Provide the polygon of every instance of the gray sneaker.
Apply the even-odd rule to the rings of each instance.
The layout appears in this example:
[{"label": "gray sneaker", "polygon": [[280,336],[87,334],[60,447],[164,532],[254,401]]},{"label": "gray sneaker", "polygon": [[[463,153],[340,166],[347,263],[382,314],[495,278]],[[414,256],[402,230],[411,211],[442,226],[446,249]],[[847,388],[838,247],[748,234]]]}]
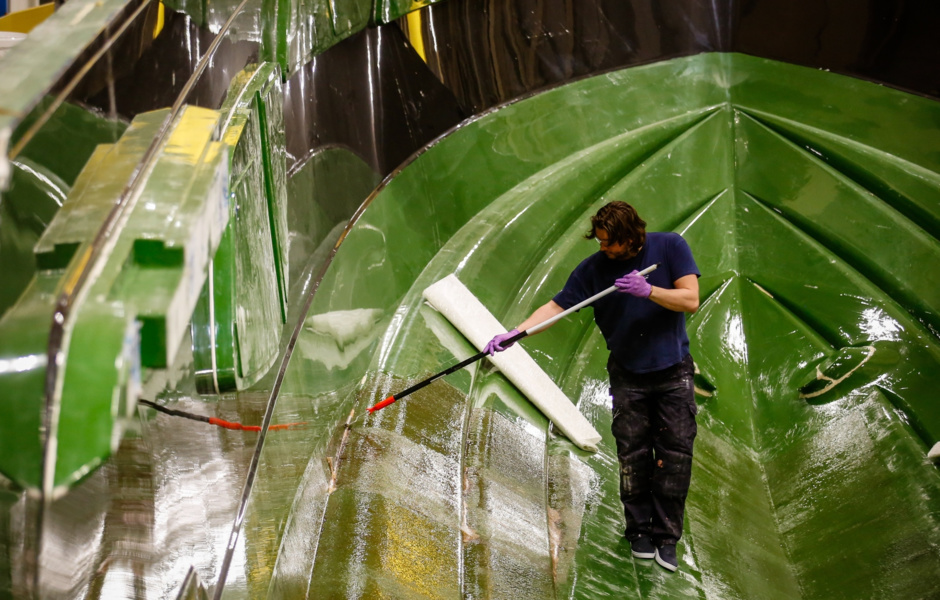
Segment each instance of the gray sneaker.
[{"label": "gray sneaker", "polygon": [[640,536],[631,542],[631,547],[632,555],[637,558],[644,559],[653,559],[655,555],[655,548],[649,537],[644,536]]},{"label": "gray sneaker", "polygon": [[673,544],[665,544],[655,549],[655,561],[664,568],[672,572],[676,571],[678,567],[676,552],[676,546]]}]

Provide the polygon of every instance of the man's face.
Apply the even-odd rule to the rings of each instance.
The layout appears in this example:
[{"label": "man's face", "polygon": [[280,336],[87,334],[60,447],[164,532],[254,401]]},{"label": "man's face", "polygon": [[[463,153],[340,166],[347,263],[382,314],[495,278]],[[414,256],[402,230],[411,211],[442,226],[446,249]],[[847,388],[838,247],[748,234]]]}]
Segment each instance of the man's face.
[{"label": "man's face", "polygon": [[596,238],[600,245],[600,249],[608,258],[616,260],[626,260],[636,255],[629,250],[630,240],[621,243],[611,243],[609,240],[609,235],[606,230],[597,228],[594,232]]}]

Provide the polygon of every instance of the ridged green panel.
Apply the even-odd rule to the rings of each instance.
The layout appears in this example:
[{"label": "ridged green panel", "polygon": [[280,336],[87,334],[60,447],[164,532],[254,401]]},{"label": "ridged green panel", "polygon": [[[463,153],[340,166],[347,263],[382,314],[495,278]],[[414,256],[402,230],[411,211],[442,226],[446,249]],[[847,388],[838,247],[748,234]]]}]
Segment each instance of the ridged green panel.
[{"label": "ridged green panel", "polygon": [[262,59],[279,64],[283,72],[289,76],[317,55],[368,26],[371,18],[372,0],[265,0],[262,5],[261,17]]},{"label": "ridged green panel", "polygon": [[[68,200],[45,231],[35,249],[39,273],[30,288],[0,322],[0,355],[12,368],[0,371],[8,409],[29,422],[9,422],[20,432],[4,431],[0,438],[3,447],[0,470],[21,487],[59,494],[93,470],[120,442],[126,421],[134,412],[142,378],[141,367],[162,368],[173,363],[204,278],[210,251],[216,247],[230,210],[223,189],[227,173],[224,148],[212,139],[217,126],[218,112],[192,107],[183,109],[127,220],[101,252],[101,268],[92,274],[86,295],[74,298],[62,346],[57,388],[48,408],[45,396],[45,360],[54,302],[62,288],[72,286],[77,272],[88,260],[88,248],[169,111],[165,110],[139,116],[116,144],[99,146],[73,187]],[[41,464],[40,426],[48,409],[53,441],[48,465]],[[51,478],[43,480],[43,470],[51,471]]]},{"label": "ridged green panel", "polygon": [[[118,144],[99,146],[71,190],[67,201],[57,213],[36,246],[37,273],[18,301],[0,320],[0,361],[13,366],[0,374],[0,386],[5,413],[11,417],[0,421],[0,472],[22,487],[38,489],[41,483],[42,465],[39,433],[45,405],[46,354],[54,304],[61,288],[61,280],[76,267],[85,246],[95,233],[141,157],[160,120],[142,119]],[[70,407],[63,408],[64,418],[69,424],[58,449],[63,461],[57,467],[67,464],[73,474],[86,472],[105,456],[112,443],[111,401],[124,364],[116,368],[115,361],[128,326],[128,317],[117,307],[92,309],[89,322],[101,342],[80,341],[85,365],[75,371],[80,388],[94,403],[105,402],[98,412],[79,409],[74,422]],[[111,178],[99,176],[107,172]]]},{"label": "ridged green panel", "polygon": [[[738,187],[761,203],[778,212],[874,283],[887,290],[913,314],[940,332],[940,273],[922,266],[940,263],[940,248],[936,238],[891,206],[843,174],[828,167],[813,154],[783,140],[745,115],[739,115],[738,122],[740,144],[737,149],[738,167]],[[767,156],[774,156],[774,177],[767,177]],[[890,252],[876,252],[874,248],[890,248]],[[937,181],[933,191],[940,189]],[[872,222],[882,226],[873,228]]]},{"label": "ridged green panel", "polygon": [[[331,281],[340,273],[351,273],[362,257],[340,252],[326,278],[325,293],[318,293],[316,312],[326,312],[334,307],[351,308],[374,306],[393,308],[420,271],[446,241],[483,206],[529,176],[569,156],[619,134],[676,117],[686,118],[690,111],[704,111],[723,102],[726,95],[712,83],[710,70],[719,63],[718,57],[710,57],[700,63],[677,66],[673,62],[656,71],[641,69],[629,75],[631,85],[615,85],[627,75],[620,73],[584,81],[583,95],[566,95],[562,88],[535,97],[523,105],[512,105],[438,143],[433,150],[422,155],[382,191],[382,202],[374,203],[347,239],[362,239],[351,246],[371,247],[368,253],[404,252],[397,269],[382,269],[366,278],[344,278],[343,284],[335,287]],[[652,95],[648,90],[669,84],[684,89],[684,94]],[[601,106],[594,99],[596,93],[612,97]],[[564,120],[555,115],[564,102]],[[523,121],[519,113],[524,111],[528,117]]]},{"label": "ridged green panel", "polygon": [[856,184],[872,192],[886,204],[903,214],[936,238],[940,236],[940,174],[916,163],[917,155],[901,157],[879,148],[874,148],[823,129],[753,109],[745,109],[745,113],[774,131],[784,138],[811,152],[846,178]]},{"label": "ridged green panel", "polygon": [[[522,344],[605,437],[598,454],[586,455],[558,435],[485,360],[356,423],[331,495],[325,495],[324,528],[303,531],[318,547],[306,581],[278,580],[275,587],[338,590],[336,596],[447,597],[597,597],[816,598],[930,597],[940,579],[940,474],[924,455],[940,437],[940,419],[932,391],[940,384],[940,345],[933,325],[936,285],[927,273],[940,246],[935,234],[940,105],[864,82],[739,55],[701,55],[607,74],[547,92],[468,123],[421,155],[383,188],[345,238],[323,280],[286,377],[283,391],[341,419],[475,351],[420,295],[423,288],[453,271],[509,329],[553,295],[576,263],[597,248],[582,238],[590,215],[608,199],[633,202],[652,230],[677,230],[689,241],[701,269],[702,307],[687,322],[698,369],[700,427],[678,574],[670,575],[652,563],[632,560],[624,539],[605,370],[606,351],[587,310]],[[435,595],[418,586],[424,573],[442,591]],[[420,525],[419,531],[396,526],[398,517]]]},{"label": "ridged green panel", "polygon": [[[192,320],[194,362],[198,387],[204,394],[247,388],[267,371],[277,356],[281,329],[286,318],[288,281],[286,184],[283,124],[279,108],[282,103],[279,72],[275,65],[270,64],[244,71],[234,79],[222,111],[226,125],[221,137],[230,150],[231,219],[211,264],[213,284],[203,289]],[[273,112],[264,110],[269,105],[276,107]]]},{"label": "ridged green panel", "polygon": [[279,63],[284,73],[292,73],[316,55],[343,39],[334,34],[331,17],[332,9],[330,0],[266,0],[263,5],[262,21],[264,25],[262,55],[265,60]]}]

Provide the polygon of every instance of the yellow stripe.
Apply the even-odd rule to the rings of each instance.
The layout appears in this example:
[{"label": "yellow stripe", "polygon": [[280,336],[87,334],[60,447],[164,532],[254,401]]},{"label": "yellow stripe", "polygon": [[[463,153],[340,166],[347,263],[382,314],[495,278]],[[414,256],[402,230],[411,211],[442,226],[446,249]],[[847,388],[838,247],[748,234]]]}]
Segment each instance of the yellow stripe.
[{"label": "yellow stripe", "polygon": [[164,26],[164,5],[162,1],[158,5],[158,9],[156,22],[154,27],[153,38],[157,38]]},{"label": "yellow stripe", "polygon": [[35,7],[14,12],[4,16],[0,17],[0,31],[6,31],[22,33],[28,33],[41,23],[53,13],[55,6],[53,2]]},{"label": "yellow stripe", "polygon": [[91,255],[91,244],[85,244],[77,261],[74,262],[63,284],[62,292],[71,295],[75,288],[80,274],[84,269]]},{"label": "yellow stripe", "polygon": [[422,23],[421,10],[409,12],[406,16],[409,36],[409,40],[417,53],[426,64],[427,62],[421,28]]}]

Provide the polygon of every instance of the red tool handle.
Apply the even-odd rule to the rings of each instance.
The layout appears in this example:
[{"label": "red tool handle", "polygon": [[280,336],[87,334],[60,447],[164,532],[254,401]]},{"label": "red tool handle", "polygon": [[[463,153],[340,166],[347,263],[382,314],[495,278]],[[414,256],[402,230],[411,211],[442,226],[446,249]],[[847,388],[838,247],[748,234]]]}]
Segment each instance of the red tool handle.
[{"label": "red tool handle", "polygon": [[233,422],[226,421],[215,417],[209,417],[209,423],[218,426],[228,429],[250,431],[261,431],[261,426],[248,426]]},{"label": "red tool handle", "polygon": [[393,403],[397,400],[394,395],[393,395],[379,402],[372,407],[368,408],[369,413],[372,413],[381,409]]}]

